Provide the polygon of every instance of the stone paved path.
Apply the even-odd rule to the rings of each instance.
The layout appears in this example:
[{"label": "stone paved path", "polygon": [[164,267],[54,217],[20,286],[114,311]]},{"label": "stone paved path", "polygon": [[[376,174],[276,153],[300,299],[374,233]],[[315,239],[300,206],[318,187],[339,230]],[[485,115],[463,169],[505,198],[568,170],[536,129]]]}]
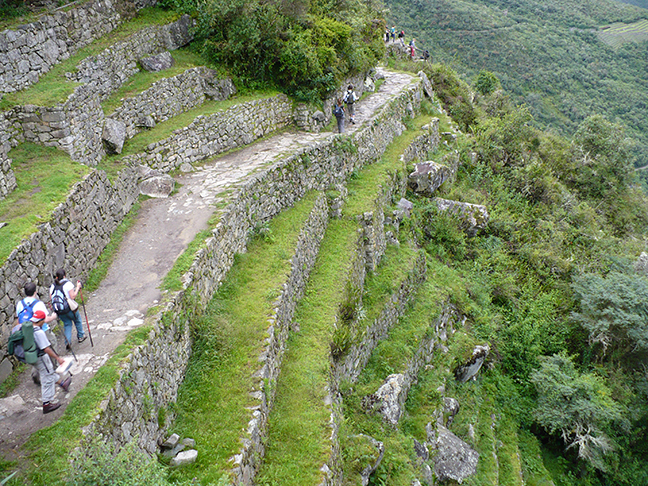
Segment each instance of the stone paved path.
[{"label": "stone paved path", "polygon": [[[34,385],[30,377],[31,369],[24,373],[19,386],[10,397],[0,400],[0,456],[11,461],[21,456],[20,447],[32,433],[55,422],[62,414],[67,404],[107,360],[112,352],[123,340],[128,331],[143,324],[147,310],[157,304],[162,297],[159,285],[176,260],[199,231],[207,228],[207,223],[214,210],[214,205],[228,196],[232,187],[245,180],[246,176],[280,156],[289,154],[300,147],[333,136],[330,132],[315,134],[300,132],[285,132],[208,161],[193,172],[178,177],[177,181],[181,186],[176,194],[166,199],[152,199],[144,201],[136,222],[124,238],[117,256],[106,277],[95,293],[84,296],[94,345],[88,340],[73,347],[79,362],[72,367],[73,381],[69,392],[65,394],[59,389],[57,396],[64,406],[49,415],[43,415],[40,398],[40,387]],[[347,134],[357,130],[382,106],[411,82],[412,75],[383,71],[386,79],[378,91],[367,96],[356,107],[357,124],[347,127]]]}]

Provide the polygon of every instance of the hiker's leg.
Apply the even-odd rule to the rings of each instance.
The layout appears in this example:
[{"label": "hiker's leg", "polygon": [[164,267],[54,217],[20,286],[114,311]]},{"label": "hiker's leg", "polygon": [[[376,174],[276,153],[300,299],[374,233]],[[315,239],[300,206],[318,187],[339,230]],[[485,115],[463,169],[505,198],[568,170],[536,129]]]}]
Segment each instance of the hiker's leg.
[{"label": "hiker's leg", "polygon": [[72,313],[74,317],[74,323],[76,328],[77,336],[78,339],[82,339],[84,336],[84,332],[80,314],[78,310]]},{"label": "hiker's leg", "polygon": [[39,356],[36,366],[39,372],[41,383],[42,403],[47,403],[54,399],[55,393],[55,385],[58,380],[59,382],[59,375],[54,372],[55,369],[48,355]]},{"label": "hiker's leg", "polygon": [[61,321],[63,321],[64,327],[64,333],[66,341],[66,345],[71,344],[72,328],[73,323],[69,313],[65,313],[58,316]]}]

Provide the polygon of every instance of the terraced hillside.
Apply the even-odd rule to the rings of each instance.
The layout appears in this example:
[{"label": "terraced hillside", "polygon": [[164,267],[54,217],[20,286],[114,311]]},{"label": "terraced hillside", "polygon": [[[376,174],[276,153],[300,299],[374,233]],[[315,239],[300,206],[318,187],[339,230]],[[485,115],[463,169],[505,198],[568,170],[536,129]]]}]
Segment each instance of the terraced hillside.
[{"label": "terraced hillside", "polygon": [[[350,82],[359,94],[355,121],[344,134],[332,133],[331,98],[316,106],[298,103],[279,92],[237,92],[237,87],[180,45],[190,41],[189,19],[148,8],[113,21],[113,33],[99,32],[95,44],[84,37],[70,62],[57,64],[22,91],[7,85],[0,115],[0,149],[6,194],[0,205],[3,264],[0,268],[0,329],[6,337],[24,281],[35,280],[43,297],[56,267],[65,266],[70,276],[86,281],[84,306],[93,342],[74,343],[73,387],[58,396],[64,406],[44,416],[39,391],[26,370],[0,352],[4,394],[0,401],[0,480],[10,484],[128,484],[307,485],[536,484],[575,484],[562,443],[541,447],[531,415],[529,376],[543,355],[559,352],[561,342],[577,340],[562,320],[570,308],[565,275],[577,265],[607,265],[603,256],[588,264],[588,255],[619,247],[628,259],[646,247],[640,231],[632,239],[609,234],[602,201],[592,210],[560,177],[560,163],[545,172],[539,160],[549,151],[569,153],[557,138],[551,147],[498,92],[476,98],[446,66],[388,59],[406,71],[378,67],[344,82],[334,94],[339,96]],[[481,132],[461,134],[440,101],[457,115],[492,111]],[[37,24],[3,36],[17,39],[38,33]],[[142,71],[144,65],[170,63],[174,65],[155,72]],[[640,223],[614,210],[624,228]],[[63,352],[60,326],[51,335],[58,351]],[[40,97],[44,92],[56,92],[49,102]],[[629,194],[614,199],[629,204]]]},{"label": "terraced hillside", "polygon": [[603,27],[597,33],[598,36],[602,41],[611,46],[617,48],[623,44],[629,42],[635,42],[639,43],[648,40],[648,20],[644,19],[630,24],[618,23]]},{"label": "terraced hillside", "polygon": [[[55,484],[67,475],[68,454],[84,433],[89,438],[101,433],[124,445],[134,440],[143,451],[156,452],[158,441],[171,430],[194,435],[199,455],[198,465],[176,471],[178,478],[200,475],[206,482],[228,477],[237,484],[273,484],[340,483],[347,474],[339,433],[343,420],[340,386],[347,371],[334,364],[356,349],[367,356],[402,314],[427,265],[407,236],[398,237],[404,214],[393,206],[406,191],[405,163],[425,155],[438,144],[438,121],[418,114],[423,95],[419,77],[378,70],[372,76],[380,87],[364,97],[357,108],[358,124],[341,137],[325,129],[331,114],[317,115],[273,92],[237,97],[230,81],[218,79],[189,54],[174,50],[175,67],[153,74],[144,73],[133,60],[177,47],[185,21],[161,17],[154,11],[145,11],[112,34],[82,48],[74,58],[58,65],[30,88],[4,97],[2,114],[6,181],[16,177],[18,189],[7,185],[5,209],[24,205],[22,213],[3,212],[9,245],[2,271],[8,283],[3,301],[3,334],[11,324],[14,301],[24,281],[35,280],[43,297],[54,269],[64,265],[71,276],[85,280],[95,266],[106,277],[86,291],[84,305],[93,342],[75,345],[74,383],[59,412],[43,416],[39,404],[39,390],[19,367],[11,376],[19,385],[2,401],[1,446],[8,471],[15,460],[25,465],[20,481]],[[365,315],[362,300],[364,280],[385,270],[384,291],[394,286],[394,297],[378,298],[368,316],[384,329],[369,344],[351,315]],[[136,201],[148,182],[168,184],[172,170],[179,188],[167,198]],[[59,166],[72,167],[44,202],[27,203]],[[115,147],[106,127],[114,122],[123,125],[123,146]],[[312,449],[294,445],[305,434],[312,437]],[[46,472],[32,466],[46,455],[51,466]],[[104,250],[112,238],[116,251],[109,257]],[[404,162],[400,154],[417,137]],[[404,294],[396,292],[398,286],[412,287]],[[381,317],[381,307],[387,309],[387,325]],[[155,27],[144,26],[149,15]],[[46,161],[51,171],[39,172]],[[204,372],[212,368],[218,379]]]}]

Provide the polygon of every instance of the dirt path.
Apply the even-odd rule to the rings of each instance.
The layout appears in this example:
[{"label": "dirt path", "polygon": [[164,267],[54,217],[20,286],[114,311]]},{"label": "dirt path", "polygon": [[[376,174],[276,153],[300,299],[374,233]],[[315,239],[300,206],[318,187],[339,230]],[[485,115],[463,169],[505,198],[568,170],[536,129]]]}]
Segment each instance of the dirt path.
[{"label": "dirt path", "polygon": [[[143,324],[143,318],[149,308],[157,304],[161,298],[160,283],[175,261],[199,231],[207,228],[207,223],[214,210],[214,205],[227,196],[233,186],[245,180],[247,175],[282,155],[286,155],[304,145],[331,137],[331,132],[316,134],[300,132],[285,132],[253,144],[242,149],[210,160],[194,171],[177,178],[181,190],[168,199],[151,199],[144,201],[135,223],[125,237],[107,276],[95,293],[84,295],[94,346],[88,340],[73,347],[79,362],[72,367],[73,381],[68,394],[58,389],[56,398],[62,402],[61,409],[43,416],[39,388],[30,379],[31,367],[22,375],[20,384],[10,397],[0,400],[0,456],[7,460],[13,460],[22,455],[20,448],[33,432],[50,425],[60,418],[68,403],[87,383],[107,360],[116,347],[122,343],[128,331]],[[364,121],[370,119],[379,108],[411,82],[411,75],[384,71],[385,81],[376,92],[369,95],[356,106],[356,124],[346,128],[350,133],[362,127]]]}]

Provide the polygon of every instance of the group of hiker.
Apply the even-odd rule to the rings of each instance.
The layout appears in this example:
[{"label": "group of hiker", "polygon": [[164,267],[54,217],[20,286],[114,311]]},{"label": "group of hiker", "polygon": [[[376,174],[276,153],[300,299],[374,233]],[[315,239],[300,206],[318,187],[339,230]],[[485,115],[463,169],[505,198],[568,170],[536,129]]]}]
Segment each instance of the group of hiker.
[{"label": "group of hiker", "polygon": [[[71,376],[68,371],[72,361],[63,358],[55,351],[51,343],[52,335],[48,324],[58,318],[63,322],[66,348],[71,351],[72,327],[76,328],[77,342],[82,343],[88,338],[84,331],[76,299],[81,289],[81,282],[77,281],[76,285],[67,279],[64,269],[58,269],[53,278],[54,282],[50,285],[51,313],[46,304],[37,297],[35,283],[30,281],[24,285],[25,297],[16,304],[16,321],[9,338],[8,351],[21,361],[31,365],[37,370],[40,383],[44,415],[61,407],[60,402],[54,400],[57,385],[66,393],[69,389],[71,382]],[[53,365],[53,361],[59,365],[56,369]]]},{"label": "group of hiker", "polygon": [[[397,34],[397,30],[395,26],[390,27],[392,28],[386,27],[385,30],[385,43],[389,43],[391,38],[392,43],[396,42],[396,36],[401,46],[401,47],[405,47],[404,38],[405,40],[405,34],[404,30],[400,30]],[[416,56],[417,49],[416,44],[416,39],[412,38],[408,44],[408,48],[410,53],[410,56],[413,60]],[[429,50],[426,49],[422,50],[420,58],[425,61],[429,60],[430,56]]]},{"label": "group of hiker", "polygon": [[354,90],[353,85],[349,85],[343,97],[337,98],[335,106],[333,108],[333,113],[336,118],[338,131],[340,133],[344,133],[347,115],[348,117],[348,123],[355,124],[355,104],[359,99]]}]

